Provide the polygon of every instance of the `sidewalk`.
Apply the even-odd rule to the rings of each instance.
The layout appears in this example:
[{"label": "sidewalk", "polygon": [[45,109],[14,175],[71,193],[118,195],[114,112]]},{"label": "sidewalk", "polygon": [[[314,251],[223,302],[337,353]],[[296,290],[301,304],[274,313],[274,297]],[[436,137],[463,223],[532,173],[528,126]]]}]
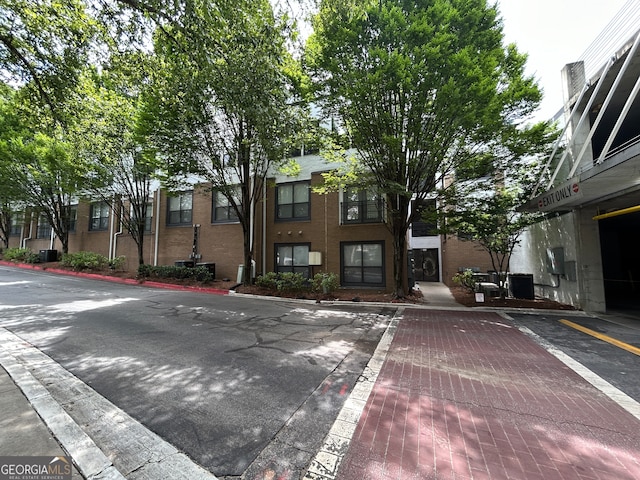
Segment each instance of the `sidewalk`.
[{"label": "sidewalk", "polygon": [[[356,427],[350,437],[339,438],[339,430],[313,464],[306,479],[374,480],[441,479],[635,479],[640,478],[640,406],[630,398],[629,412],[593,386],[504,317],[494,312],[407,308],[399,320],[378,376],[359,418],[352,412]],[[349,417],[341,413],[344,427]]]}]

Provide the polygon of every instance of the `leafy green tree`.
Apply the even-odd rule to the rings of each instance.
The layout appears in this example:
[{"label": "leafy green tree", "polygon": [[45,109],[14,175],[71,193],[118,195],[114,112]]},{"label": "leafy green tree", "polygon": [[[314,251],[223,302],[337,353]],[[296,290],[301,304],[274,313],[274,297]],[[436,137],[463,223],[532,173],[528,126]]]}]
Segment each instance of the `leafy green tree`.
[{"label": "leafy green tree", "polygon": [[[193,174],[201,181],[210,183],[213,190],[224,196],[235,213],[242,228],[244,239],[244,265],[251,265],[253,257],[252,218],[253,207],[261,198],[267,174],[285,158],[294,124],[293,92],[290,79],[296,72],[295,63],[286,52],[286,25],[275,16],[267,0],[235,2],[231,5],[215,4],[207,0],[191,2],[174,24],[166,25],[156,35],[156,52],[160,64],[146,98],[145,133],[151,145],[167,163],[167,187],[177,189],[172,181]],[[251,268],[244,268],[244,284],[251,281]]]},{"label": "leafy green tree", "polygon": [[0,239],[5,248],[8,249],[12,218],[23,202],[19,191],[11,174],[13,159],[9,151],[9,146],[13,138],[20,133],[21,125],[16,113],[14,100],[15,90],[4,83],[0,83]]},{"label": "leafy green tree", "polygon": [[96,32],[94,20],[88,15],[86,3],[81,0],[0,0],[0,64],[3,80],[30,90],[33,100],[46,107],[50,116],[60,121],[65,121],[58,107],[64,100],[68,91],[74,88],[78,75],[88,61],[93,39]]},{"label": "leafy green tree", "polygon": [[505,128],[496,136],[496,140],[488,144],[484,151],[456,170],[455,175],[456,181],[440,192],[443,208],[432,214],[431,221],[438,215],[441,233],[457,235],[460,239],[474,242],[489,254],[493,269],[499,276],[498,286],[501,298],[506,296],[506,278],[513,249],[519,244],[522,233],[540,218],[541,213],[519,211],[519,207],[526,203],[530,196],[542,169],[540,159],[547,158],[558,132],[554,125],[541,122],[526,128]]},{"label": "leafy green tree", "polygon": [[[28,88],[24,87],[11,96],[10,101],[5,103],[3,110],[11,120],[12,128],[3,132],[0,145],[2,183],[11,183],[11,194],[14,199],[22,200],[24,205],[36,216],[40,215],[44,216],[62,245],[63,253],[68,253],[68,236],[71,223],[71,206],[86,187],[100,180],[94,165],[88,158],[78,155],[78,145],[73,143],[78,137],[72,137],[68,122],[64,125],[51,119],[47,112],[48,108],[32,102],[34,97]],[[59,104],[60,111],[70,119],[74,104],[71,94],[63,104]]]},{"label": "leafy green tree", "polygon": [[386,196],[387,224],[393,238],[395,295],[402,298],[406,293],[406,235],[409,226],[419,213],[410,211],[410,200],[423,201],[434,191],[444,177],[469,160],[498,132],[526,117],[537,107],[542,96],[533,78],[524,77],[525,57],[513,46],[504,46],[501,22],[496,7],[487,5],[486,0],[421,0],[410,2],[399,0],[323,0],[313,22],[314,32],[307,45],[306,61],[316,86],[316,95],[327,113],[340,119],[352,145],[357,151],[360,170],[369,174],[358,183],[368,181]]},{"label": "leafy green tree", "polygon": [[107,204],[136,244],[139,265],[144,263],[144,242],[147,214],[159,165],[153,151],[145,147],[145,140],[139,133],[142,110],[141,96],[142,90],[140,86],[148,80],[149,70],[153,65],[152,56],[139,52],[127,52],[113,55],[101,73],[89,71],[81,79],[75,107],[79,118],[69,129],[69,138],[73,139],[74,155],[88,162],[88,169],[92,171],[91,180],[83,186],[82,194],[94,200],[98,199]]}]

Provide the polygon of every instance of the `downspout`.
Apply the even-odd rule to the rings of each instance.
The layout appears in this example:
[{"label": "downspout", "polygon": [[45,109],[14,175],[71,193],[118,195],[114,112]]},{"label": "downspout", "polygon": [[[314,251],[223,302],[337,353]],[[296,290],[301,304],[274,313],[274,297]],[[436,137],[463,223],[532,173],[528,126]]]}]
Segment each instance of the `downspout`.
[{"label": "downspout", "polygon": [[[119,224],[119,230],[113,234],[113,252],[112,256],[110,253],[110,260],[115,259],[117,255],[117,237],[123,233],[122,225],[122,221],[120,221]],[[123,206],[121,205],[120,207],[120,211],[122,215],[122,212]]]},{"label": "downspout", "polygon": [[155,229],[154,252],[153,266],[158,266],[158,259],[159,237],[160,213],[160,194],[161,190],[158,186],[156,197],[156,208]]},{"label": "downspout", "polygon": [[115,208],[110,208],[111,212],[109,226],[109,241],[108,260],[112,260],[113,245],[115,238],[114,232],[115,228]]},{"label": "downspout", "polygon": [[[26,242],[32,239],[33,225],[33,218],[32,216],[29,225],[29,236],[27,237],[22,238],[21,245],[22,248],[26,248]],[[24,230],[23,233],[24,235]]]},{"label": "downspout", "polygon": [[265,182],[263,182],[262,189],[263,202],[262,203],[262,244],[261,248],[262,252],[262,257],[261,261],[262,265],[262,273],[264,276],[267,272],[266,267],[266,232],[267,210],[267,195]]}]

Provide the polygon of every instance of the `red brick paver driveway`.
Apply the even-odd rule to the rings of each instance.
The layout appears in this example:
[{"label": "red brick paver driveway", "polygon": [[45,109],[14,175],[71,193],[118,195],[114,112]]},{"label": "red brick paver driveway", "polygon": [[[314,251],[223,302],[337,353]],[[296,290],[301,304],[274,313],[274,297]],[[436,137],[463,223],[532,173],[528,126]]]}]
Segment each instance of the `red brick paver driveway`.
[{"label": "red brick paver driveway", "polygon": [[568,479],[598,479],[635,480],[640,478],[640,421],[590,384],[502,317],[488,312],[465,312],[407,309],[395,335],[389,352],[337,475],[337,479],[492,479]]}]

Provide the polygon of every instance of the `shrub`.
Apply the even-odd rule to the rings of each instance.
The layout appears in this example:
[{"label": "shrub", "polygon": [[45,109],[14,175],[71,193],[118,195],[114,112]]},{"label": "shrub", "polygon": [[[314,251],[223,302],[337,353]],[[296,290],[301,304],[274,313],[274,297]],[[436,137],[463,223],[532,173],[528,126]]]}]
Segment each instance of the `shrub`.
[{"label": "shrub", "polygon": [[190,279],[205,283],[213,280],[214,278],[209,269],[203,266],[196,267],[174,266],[152,266],[147,264],[138,266],[138,278],[174,279]]},{"label": "shrub", "polygon": [[278,274],[274,272],[268,272],[268,273],[258,276],[256,280],[256,285],[263,288],[271,289],[275,290],[277,288],[276,283],[278,276]]},{"label": "shrub", "polygon": [[92,270],[97,271],[105,269],[110,263],[107,257],[93,252],[81,251],[79,252],[62,254],[61,265],[78,271],[85,270]]},{"label": "shrub", "polygon": [[122,270],[126,261],[126,257],[124,256],[119,256],[109,261],[109,267],[114,270]]},{"label": "shrub", "polygon": [[269,272],[256,278],[256,285],[260,287],[281,292],[302,292],[329,293],[334,291],[339,288],[339,283],[338,276],[333,273],[318,273],[311,279],[306,279],[301,273],[285,272]]},{"label": "shrub", "polygon": [[[3,258],[6,260],[27,261],[30,255],[37,255],[28,248],[13,247],[8,249],[4,250],[3,254]],[[30,263],[35,263],[34,261]]]},{"label": "shrub", "polygon": [[309,283],[305,277],[301,273],[287,272],[280,272],[276,281],[276,290],[283,292],[297,292],[305,290],[309,290]]},{"label": "shrub", "polygon": [[25,262],[31,264],[40,263],[40,255],[34,252],[30,252],[24,259]]},{"label": "shrub", "polygon": [[312,282],[312,288],[314,292],[321,293],[330,293],[338,289],[340,285],[338,276],[334,273],[318,273],[314,275]]},{"label": "shrub", "polygon": [[473,293],[475,291],[476,283],[474,276],[473,271],[469,269],[467,269],[462,272],[457,273],[452,279],[456,284],[460,285]]}]

